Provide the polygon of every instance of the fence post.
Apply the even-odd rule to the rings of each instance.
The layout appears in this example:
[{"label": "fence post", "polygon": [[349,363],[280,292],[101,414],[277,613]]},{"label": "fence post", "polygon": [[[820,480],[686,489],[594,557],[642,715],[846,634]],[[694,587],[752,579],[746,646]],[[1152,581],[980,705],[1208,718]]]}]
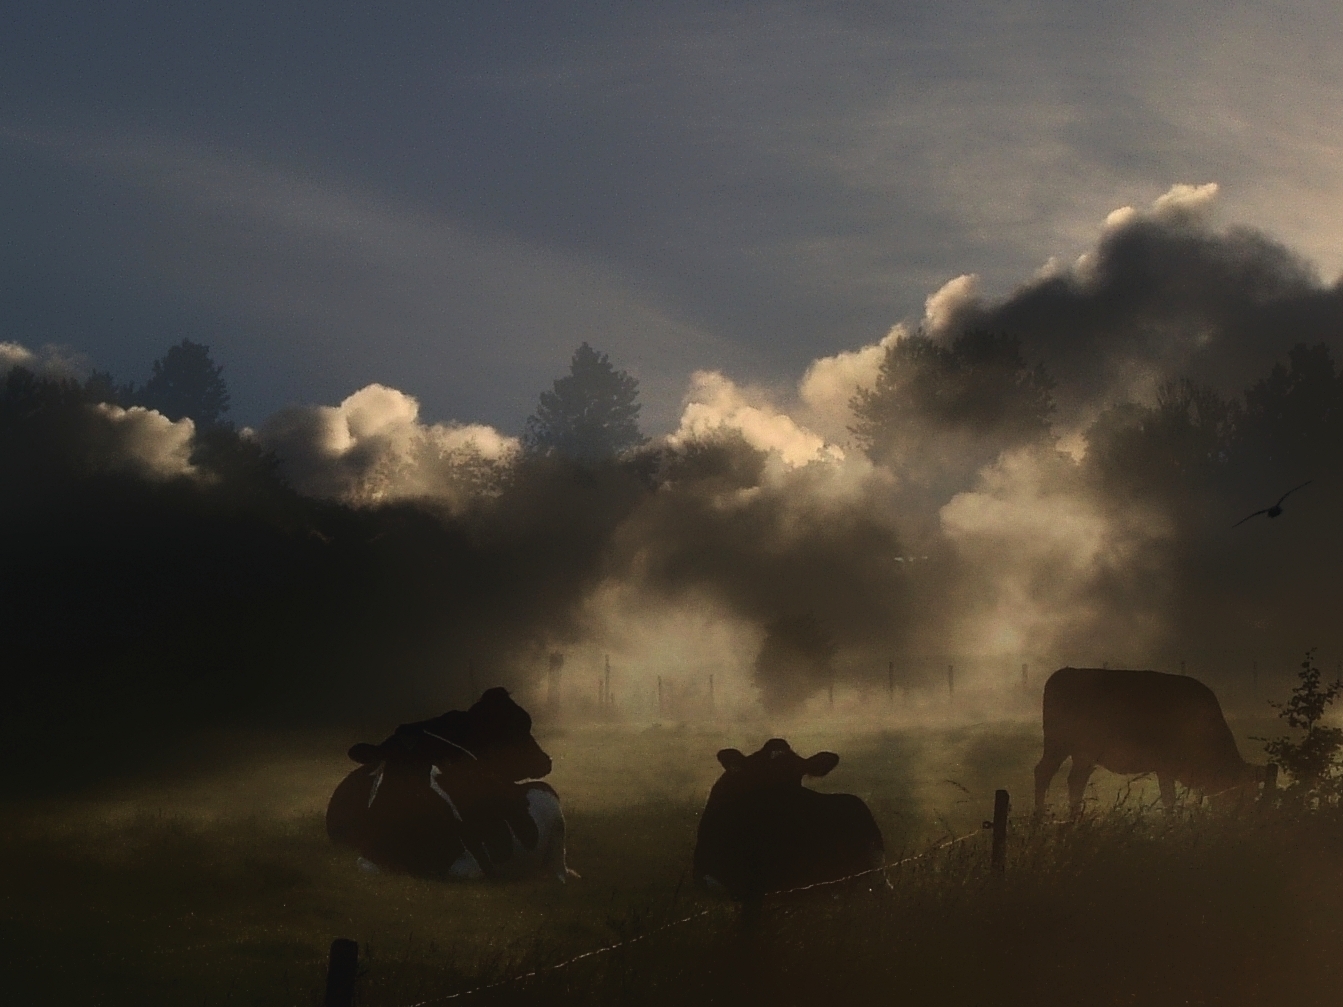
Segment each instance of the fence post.
[{"label": "fence post", "polygon": [[1008,790],[1003,789],[995,790],[994,813],[992,828],[991,869],[994,873],[1002,874],[1005,869],[1005,853],[1010,802]]},{"label": "fence post", "polygon": [[358,968],[358,944],[354,940],[339,938],[331,943],[325,995],[322,1007],[352,1007],[354,1000],[354,991]]},{"label": "fence post", "polygon": [[1264,784],[1262,793],[1260,797],[1261,802],[1270,803],[1273,799],[1277,786],[1277,779],[1279,768],[1276,764],[1270,763],[1264,767]]}]

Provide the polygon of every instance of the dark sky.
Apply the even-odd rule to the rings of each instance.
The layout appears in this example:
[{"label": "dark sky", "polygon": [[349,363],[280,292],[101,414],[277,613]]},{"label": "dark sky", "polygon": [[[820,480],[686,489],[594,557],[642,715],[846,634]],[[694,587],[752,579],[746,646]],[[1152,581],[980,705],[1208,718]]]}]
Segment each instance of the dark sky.
[{"label": "dark sky", "polygon": [[978,273],[986,296],[1005,297],[1053,255],[1068,262],[1090,247],[1110,209],[1147,204],[1175,183],[1220,183],[1219,213],[1274,234],[1332,279],[1340,269],[1338,197],[1343,190],[1343,9],[1334,4],[1126,4],[1121,12],[1080,3],[888,4],[398,4],[392,13],[355,4],[41,3],[8,6],[0,45],[0,341],[69,346],[122,379],[144,380],[151,361],[181,337],[208,343],[227,370],[238,422],[255,423],[286,403],[333,403],[375,380],[419,397],[426,418],[488,422],[514,434],[579,341],[588,339],[642,379],[650,430],[673,428],[691,371],[718,368],[740,383],[791,386],[812,359],[874,342],[896,322],[922,317],[925,298],[959,273]]}]

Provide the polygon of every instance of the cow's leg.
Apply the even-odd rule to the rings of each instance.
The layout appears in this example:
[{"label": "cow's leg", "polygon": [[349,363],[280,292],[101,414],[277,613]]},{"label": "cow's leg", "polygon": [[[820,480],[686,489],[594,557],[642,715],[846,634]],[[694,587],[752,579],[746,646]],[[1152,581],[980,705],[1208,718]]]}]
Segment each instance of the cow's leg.
[{"label": "cow's leg", "polygon": [[1164,811],[1167,815],[1173,814],[1176,806],[1176,799],[1175,778],[1158,773],[1158,783]]},{"label": "cow's leg", "polygon": [[1037,814],[1043,813],[1045,806],[1045,799],[1049,785],[1067,756],[1067,752],[1060,746],[1046,742],[1041,760],[1037,764],[1034,771],[1035,789],[1035,809]]},{"label": "cow's leg", "polygon": [[1071,813],[1076,816],[1081,813],[1086,786],[1095,766],[1095,760],[1075,753],[1071,757],[1071,766],[1067,780]]}]

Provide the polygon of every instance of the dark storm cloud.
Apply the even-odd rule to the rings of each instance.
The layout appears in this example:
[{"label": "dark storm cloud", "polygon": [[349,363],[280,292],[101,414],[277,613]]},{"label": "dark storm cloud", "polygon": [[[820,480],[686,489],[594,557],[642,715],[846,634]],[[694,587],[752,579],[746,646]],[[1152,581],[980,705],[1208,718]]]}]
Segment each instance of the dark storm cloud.
[{"label": "dark storm cloud", "polygon": [[1150,403],[1160,382],[1186,376],[1232,395],[1263,374],[1295,344],[1324,342],[1336,351],[1343,347],[1343,286],[1323,284],[1311,264],[1268,235],[1247,227],[1216,228],[1208,218],[1212,190],[1178,187],[1150,212],[1117,211],[1094,249],[1072,267],[1029,283],[996,304],[965,300],[950,313],[945,327],[955,332],[978,327],[1011,333],[1021,339],[1028,358],[1044,362],[1059,384],[1057,394],[1067,422],[1105,405],[1138,397]]}]

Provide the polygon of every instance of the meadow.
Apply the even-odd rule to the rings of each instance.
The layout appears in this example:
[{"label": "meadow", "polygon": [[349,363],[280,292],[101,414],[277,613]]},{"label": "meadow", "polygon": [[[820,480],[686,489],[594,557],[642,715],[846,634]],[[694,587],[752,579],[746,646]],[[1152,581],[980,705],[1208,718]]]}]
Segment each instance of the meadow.
[{"label": "meadow", "polygon": [[[1171,818],[1152,808],[1155,786],[1097,773],[1087,816],[1076,824],[1030,818],[1030,770],[1038,756],[1039,722],[1024,713],[1007,719],[945,718],[936,727],[908,720],[848,729],[837,719],[784,732],[798,752],[839,751],[842,763],[817,789],[856,792],[868,801],[886,836],[889,861],[918,857],[889,871],[890,887],[873,878],[768,900],[757,919],[689,884],[688,871],[699,809],[718,771],[713,752],[728,745],[751,751],[774,732],[761,723],[539,725],[537,735],[556,761],[551,780],[566,801],[570,865],[583,876],[563,886],[546,880],[497,887],[365,874],[323,834],[322,811],[330,791],[348,769],[348,735],[255,733],[220,736],[182,753],[173,769],[60,800],[12,802],[5,809],[0,917],[6,984],[23,1004],[310,1005],[320,1003],[327,947],[337,935],[360,941],[360,1003],[372,1007],[433,1003],[639,1004],[856,1003],[1333,1003],[1343,970],[1343,822],[1330,813],[1307,816],[1266,808],[1231,817],[1191,804]],[[1015,800],[1005,875],[988,872],[988,837],[978,829],[999,786]],[[1246,757],[1259,757],[1248,735],[1277,732],[1258,715],[1232,723]],[[637,936],[622,948],[552,971],[546,965]],[[538,968],[539,975],[449,998]]]}]

